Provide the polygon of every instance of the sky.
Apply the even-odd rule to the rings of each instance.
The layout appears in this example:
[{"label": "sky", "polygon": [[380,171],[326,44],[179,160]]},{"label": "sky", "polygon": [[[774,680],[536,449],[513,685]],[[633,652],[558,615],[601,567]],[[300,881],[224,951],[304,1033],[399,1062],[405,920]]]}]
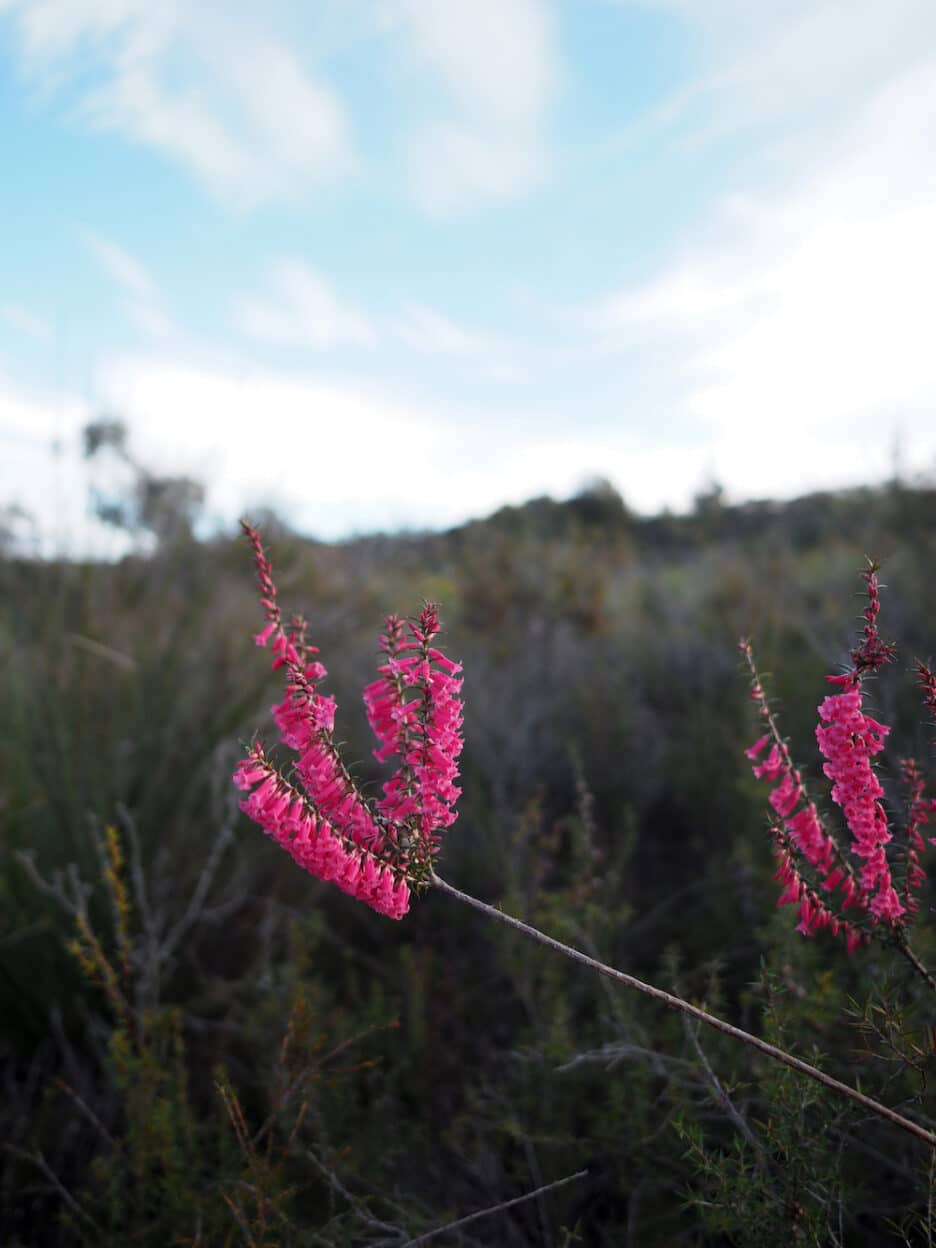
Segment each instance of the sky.
[{"label": "sky", "polygon": [[80,554],[115,540],[88,516],[87,497],[108,466],[81,458],[81,428],[102,416],[126,421],[134,453],[155,471],[196,475],[207,487],[206,525],[225,528],[242,513],[270,506],[303,531],[329,539],[377,529],[443,527],[543,493],[564,498],[598,475],[610,479],[634,511],[682,510],[715,481],[736,501],[906,477],[936,478],[936,6],[929,0],[263,0],[0,0],[0,504],[28,510],[44,549]]}]

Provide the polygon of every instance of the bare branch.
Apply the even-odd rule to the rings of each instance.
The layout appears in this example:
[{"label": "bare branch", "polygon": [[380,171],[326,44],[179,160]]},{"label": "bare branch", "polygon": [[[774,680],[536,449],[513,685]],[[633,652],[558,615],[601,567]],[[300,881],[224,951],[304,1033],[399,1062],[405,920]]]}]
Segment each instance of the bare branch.
[{"label": "bare branch", "polygon": [[358,1219],[368,1228],[390,1233],[399,1242],[406,1236],[407,1232],[376,1217],[365,1203],[357,1199],[345,1186],[335,1173],[331,1170],[310,1150],[306,1150],[305,1155],[319,1171],[337,1193],[344,1198]]},{"label": "bare branch", "polygon": [[74,1197],[65,1187],[51,1168],[41,1152],[32,1153],[10,1144],[5,1144],[4,1148],[11,1154],[37,1167],[46,1178],[64,1202],[77,1217],[97,1234],[101,1235],[101,1229],[95,1221],[82,1207]]},{"label": "bare branch", "polygon": [[486,1209],[481,1210],[427,1232],[405,1242],[400,1248],[412,1248],[427,1243],[439,1235],[461,1228],[479,1219],[490,1216],[542,1196],[548,1192],[557,1190],[562,1187],[583,1178],[587,1177],[588,1171],[582,1170],[520,1196]]},{"label": "bare branch", "polygon": [[233,823],[225,823],[220,827],[184,914],[166,935],[161,944],[159,952],[162,959],[168,959],[174,951],[180,941],[202,917],[208,895],[213,884],[223,855],[233,838],[234,828]]},{"label": "bare branch", "polygon": [[14,855],[26,872],[31,881],[42,894],[56,901],[59,906],[74,919],[87,915],[86,903],[92,889],[81,882],[75,864],[67,864],[67,881],[71,885],[72,893],[70,897],[66,887],[66,877],[57,869],[53,874],[50,881],[43,877],[36,866],[33,852],[29,850],[15,850]]},{"label": "bare branch", "polygon": [[698,1058],[715,1098],[739,1133],[761,1158],[763,1155],[763,1146],[754,1134],[745,1118],[737,1109],[715,1073],[699,1040],[697,1026],[693,1026],[688,1017],[683,1016],[683,1024],[685,1032]]}]

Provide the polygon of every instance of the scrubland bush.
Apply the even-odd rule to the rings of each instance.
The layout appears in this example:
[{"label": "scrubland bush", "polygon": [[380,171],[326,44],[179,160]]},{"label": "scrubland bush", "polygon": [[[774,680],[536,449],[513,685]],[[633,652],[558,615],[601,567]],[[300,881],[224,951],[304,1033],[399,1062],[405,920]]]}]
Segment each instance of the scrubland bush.
[{"label": "scrubland bush", "polygon": [[[519,509],[451,534],[318,547],[285,532],[275,542],[282,597],[315,607],[309,635],[328,660],[346,758],[367,804],[380,797],[384,770],[369,755],[367,715],[353,701],[373,668],[373,622],[403,604],[442,600],[446,653],[461,660],[466,684],[458,822],[445,833],[444,878],[555,938],[801,1059],[921,1128],[921,1136],[712,1027],[539,946],[433,887],[434,854],[395,865],[418,896],[400,924],[316,881],[248,827],[229,779],[271,693],[249,635],[258,630],[239,543],[189,543],[111,566],[0,563],[0,891],[0,1061],[4,1078],[0,1234],[2,1244],[406,1244],[475,1214],[434,1241],[467,1244],[927,1244],[933,1236],[933,988],[919,971],[935,957],[930,878],[918,879],[916,928],[889,917],[858,906],[843,914],[863,935],[854,952],[802,903],[777,909],[777,837],[763,810],[796,768],[828,833],[845,826],[810,744],[824,690],[825,674],[848,674],[848,607],[866,549],[881,553],[891,586],[881,621],[907,661],[931,644],[934,498],[928,491],[894,490],[643,521],[612,505]],[[905,911],[915,779],[901,789],[900,756],[926,777],[932,733],[911,673],[898,661],[866,687],[897,751],[865,752],[883,790],[890,883]],[[765,698],[748,710],[735,639],[755,637]],[[804,863],[786,852],[819,901],[844,897],[822,860]],[[745,763],[760,709],[779,714],[776,739]],[[770,808],[788,839],[798,810],[785,794]],[[859,877],[866,860],[850,854],[846,830],[838,841]],[[786,741],[791,752],[752,777]]]}]

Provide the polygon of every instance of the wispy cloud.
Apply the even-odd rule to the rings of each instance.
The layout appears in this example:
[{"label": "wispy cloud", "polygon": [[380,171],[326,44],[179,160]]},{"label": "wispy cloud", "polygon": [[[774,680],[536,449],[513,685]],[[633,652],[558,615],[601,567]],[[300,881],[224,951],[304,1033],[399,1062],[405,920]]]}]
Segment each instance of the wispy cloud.
[{"label": "wispy cloud", "polygon": [[647,8],[672,14],[685,22],[697,66],[697,76],[656,109],[648,121],[652,128],[679,132],[696,140],[783,122],[784,128],[767,136],[771,150],[785,147],[798,161],[839,130],[843,118],[894,77],[928,55],[936,39],[936,7],[926,0],[847,0],[764,0],[754,5],[745,0],[611,0],[622,6]]},{"label": "wispy cloud", "polygon": [[[706,431],[713,461],[737,492],[788,491],[818,482],[836,484],[885,475],[896,435],[910,442],[916,462],[936,462],[936,358],[930,341],[936,280],[936,184],[930,171],[936,136],[936,59],[900,73],[872,95],[851,125],[839,128],[834,157],[820,172],[810,166],[792,183],[725,196],[715,219],[648,283],[616,291],[580,311],[580,321],[614,351],[639,342],[649,356],[666,359],[680,386],[682,409]],[[761,457],[750,455],[752,440],[765,449]]]},{"label": "wispy cloud", "polygon": [[145,337],[155,340],[164,340],[173,337],[174,329],[160,292],[153,280],[142,264],[116,243],[90,231],[84,231],[81,238],[108,275],[124,293],[124,308],[127,315]]},{"label": "wispy cloud", "polygon": [[507,197],[525,189],[543,176],[549,163],[543,129],[559,80],[559,55],[549,9],[544,0],[458,0],[444,5],[435,0],[384,0],[383,12],[388,25],[394,30],[405,64],[416,77],[428,77],[431,90],[448,101],[448,115],[438,116],[409,132],[405,144],[414,184],[422,203],[433,212],[447,213],[483,198]]},{"label": "wispy cloud", "polygon": [[270,273],[266,295],[242,297],[234,305],[233,316],[242,333],[257,342],[324,352],[347,348],[370,349],[399,344],[421,355],[441,357],[484,357],[485,372],[504,376],[516,374],[516,346],[492,334],[460,324],[439,310],[414,301],[404,301],[398,313],[378,317],[343,296],[330,281],[299,258],[287,258],[275,265]]},{"label": "wispy cloud", "polygon": [[559,45],[549,0],[346,0],[336,6],[303,6],[296,0],[283,0],[262,11],[250,0],[207,0],[191,5],[133,0],[0,0],[14,27],[22,71],[79,126],[117,132],[178,162],[222,200],[247,208],[273,198],[294,198],[315,186],[334,185],[359,168],[347,106],[326,75],[350,44],[369,61],[369,73],[383,76],[389,62],[395,63],[394,97],[385,121],[419,203],[433,213],[449,213],[483,199],[511,197],[540,181],[550,169],[545,125],[561,79]]},{"label": "wispy cloud", "polygon": [[0,319],[37,342],[43,344],[50,344],[54,337],[51,327],[43,320],[21,306],[12,304],[0,305]]},{"label": "wispy cloud", "polygon": [[368,316],[340,297],[332,285],[300,260],[288,259],[280,262],[271,273],[270,294],[263,298],[244,298],[236,305],[235,314],[240,327],[249,337],[262,341],[323,351],[346,347],[370,348],[378,344],[378,332]]},{"label": "wispy cloud", "polygon": [[270,24],[249,3],[154,4],[143,0],[7,0],[17,28],[26,73],[52,88],[70,88],[77,101],[71,116],[88,127],[118,131],[179,161],[217,194],[249,206],[268,197],[291,193],[311,180],[334,180],[347,172],[351,163],[351,142],[344,110],[334,92],[316,77],[288,43],[270,34]]},{"label": "wispy cloud", "polygon": [[474,355],[494,351],[501,345],[493,336],[464,328],[435,309],[414,302],[406,302],[396,325],[396,333],[400,340],[415,350],[436,354]]}]

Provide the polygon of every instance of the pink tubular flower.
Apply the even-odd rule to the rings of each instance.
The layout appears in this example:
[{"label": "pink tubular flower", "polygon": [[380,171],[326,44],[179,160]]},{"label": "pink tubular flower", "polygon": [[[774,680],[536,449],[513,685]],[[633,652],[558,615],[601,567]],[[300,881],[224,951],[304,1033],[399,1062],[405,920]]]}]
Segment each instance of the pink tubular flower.
[{"label": "pink tubular flower", "polygon": [[239,764],[234,777],[235,783],[242,789],[257,785],[240,804],[242,809],[291,855],[297,864],[324,881],[331,881],[348,894],[365,902],[380,913],[395,919],[402,918],[409,908],[410,891],[406,879],[392,870],[390,864],[379,861],[373,854],[353,848],[298,790],[282,778],[265,757],[261,746],[256,744],[248,757]]},{"label": "pink tubular flower", "polygon": [[[808,800],[799,771],[794,768],[788,747],[777,731],[764,690],[756,671],[750,644],[745,642],[740,646],[752,673],[753,698],[770,730],[745,751],[755,776],[773,786],[768,801],[779,819],[772,827],[778,870],[773,877],[784,886],[777,906],[796,904],[799,908],[798,931],[809,937],[824,929],[845,937],[849,953],[863,938],[858,928],[835,915],[820,894],[839,894],[838,906],[841,911],[855,903],[858,891],[851,869],[844,860],[834,839],[825,831],[815,804]],[[798,863],[804,861],[810,869],[820,891],[808,883]],[[763,761],[758,762],[769,744],[770,749]]]},{"label": "pink tubular flower", "polygon": [[460,667],[430,644],[439,631],[437,610],[429,604],[406,631],[397,616],[388,617],[381,645],[388,659],[379,669],[381,678],[365,687],[364,700],[369,720],[380,744],[374,755],[381,763],[395,756],[400,760],[396,771],[384,786],[383,796],[377,803],[378,810],[394,825],[409,823],[423,852],[437,853],[439,832],[456,820],[455,804],[461,792],[454,782],[458,775],[457,761],[462,747],[462,727]]},{"label": "pink tubular flower", "polygon": [[292,767],[300,789],[279,774],[257,744],[237,766],[233,783],[248,793],[240,807],[290,853],[299,866],[395,919],[408,911],[411,883],[422,885],[431,873],[432,856],[438,851],[440,831],[454,822],[462,723],[460,667],[430,644],[439,630],[437,609],[427,604],[417,621],[404,625],[395,617],[388,617],[381,645],[387,657],[379,678],[363,691],[368,716],[380,744],[375,753],[380,762],[398,755],[399,768],[384,786],[384,796],[372,807],[356,786],[333,739],[335,700],[316,691],[327,672],[306,640],[306,622],[299,616],[284,627],[270,565],[257,532],[244,521],[243,529],[252,546],[267,624],[254,640],[262,647],[272,640],[273,669],[286,668],[286,695],[271,710],[283,743],[297,754]]},{"label": "pink tubular flower", "polygon": [[818,708],[821,721],[816,730],[817,741],[825,760],[823,771],[833,783],[831,797],[843,810],[852,838],[852,851],[864,860],[860,881],[860,892],[866,899],[875,922],[883,920],[894,922],[904,914],[904,909],[893,887],[890,870],[883,847],[891,838],[882,804],[883,790],[871,764],[871,758],[883,749],[889,729],[863,712],[860,679],[857,671],[846,677],[832,678],[843,687],[843,693],[827,696]]},{"label": "pink tubular flower", "polygon": [[[847,889],[850,879],[844,871],[832,872],[836,845],[823,829],[815,805],[807,800],[799,772],[793,768],[786,745],[782,742],[775,742],[765,762],[759,764],[755,761],[771,739],[768,733],[744,753],[755,763],[752,769],[756,777],[772,783],[778,781],[768,799],[772,808],[782,820],[782,828],[786,838],[785,844],[794,846],[821,878],[823,890],[828,891],[841,885],[843,893]],[[787,904],[782,900],[777,904]]]},{"label": "pink tubular flower", "polygon": [[844,935],[849,954],[865,939],[859,929],[847,921],[837,918],[816,892],[808,886],[796,866],[791,838],[779,825],[775,825],[773,831],[775,842],[775,857],[778,867],[773,878],[785,886],[777,906],[792,904],[798,907],[799,921],[795,929],[808,937],[819,931],[828,928],[833,936]]},{"label": "pink tubular flower", "polygon": [[[890,729],[867,714],[863,707],[863,678],[893,660],[895,647],[881,639],[877,626],[880,603],[877,566],[871,561],[862,573],[868,596],[861,639],[851,652],[852,668],[846,672],[826,679],[838,688],[818,705],[817,741],[824,761],[823,772],[832,783],[831,798],[842,809],[851,837],[851,850],[862,863],[856,872],[832,836],[826,834],[814,805],[806,800],[799,773],[794,770],[786,744],[780,738],[746,640],[740,646],[751,671],[753,696],[769,731],[744,753],[753,762],[755,775],[773,785],[769,803],[783,822],[774,826],[779,868],[776,877],[785,887],[779,903],[800,905],[799,929],[808,935],[824,926],[845,933],[850,950],[863,938],[860,930],[832,914],[818,894],[836,895],[839,913],[853,905],[866,912],[872,922],[902,929],[919,909],[916,895],[925,877],[919,861],[925,846],[920,830],[936,807],[936,801],[925,798],[923,780],[913,759],[903,760],[901,766],[910,795],[904,870],[896,888],[886,847],[892,840],[883,804],[884,792],[871,760],[882,751]],[[936,674],[918,663],[918,675],[928,707],[936,713]],[[818,879],[819,893],[802,876],[803,859]],[[762,762],[758,762],[770,742],[772,747]]]}]

